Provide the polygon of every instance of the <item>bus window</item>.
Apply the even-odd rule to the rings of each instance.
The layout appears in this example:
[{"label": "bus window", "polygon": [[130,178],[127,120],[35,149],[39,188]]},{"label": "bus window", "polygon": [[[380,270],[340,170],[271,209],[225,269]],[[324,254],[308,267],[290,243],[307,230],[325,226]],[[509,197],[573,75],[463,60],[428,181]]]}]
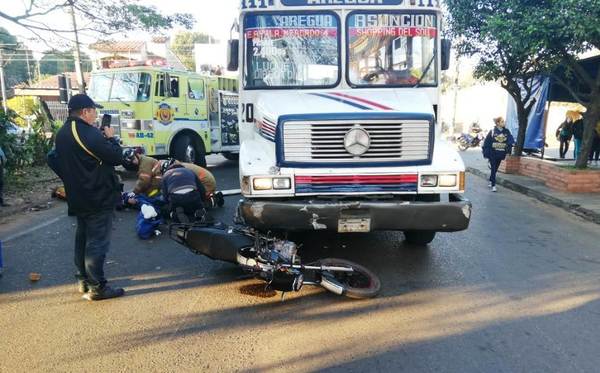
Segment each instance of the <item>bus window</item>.
[{"label": "bus window", "polygon": [[188,84],[188,96],[190,99],[197,100],[203,100],[205,96],[204,87],[204,81],[199,79],[189,79]]}]

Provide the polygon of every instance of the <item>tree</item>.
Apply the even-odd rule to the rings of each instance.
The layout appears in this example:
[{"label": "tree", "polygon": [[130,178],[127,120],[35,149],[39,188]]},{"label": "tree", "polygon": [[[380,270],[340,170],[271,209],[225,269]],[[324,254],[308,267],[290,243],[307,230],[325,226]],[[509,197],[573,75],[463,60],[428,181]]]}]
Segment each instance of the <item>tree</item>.
[{"label": "tree", "polygon": [[194,44],[199,43],[217,43],[218,41],[211,36],[200,32],[181,32],[176,35],[172,44],[171,49],[184,64],[188,70],[195,71],[195,67]]},{"label": "tree", "polygon": [[89,34],[99,34],[105,37],[116,33],[137,30],[144,30],[152,33],[156,33],[164,29],[170,29],[177,25],[181,25],[189,29],[193,26],[194,22],[193,16],[188,13],[176,13],[172,15],[162,15],[155,7],[139,5],[136,0],[28,0],[28,6],[21,14],[13,15],[0,11],[0,19],[18,25],[34,34],[39,39],[46,42],[50,47],[48,32],[61,40],[70,42],[74,27],[69,23],[59,27],[49,26],[44,20],[51,16],[64,17],[64,12],[70,10],[72,6],[75,13],[81,21],[77,30]]},{"label": "tree", "polygon": [[531,20],[531,29],[553,66],[560,65],[565,71],[561,75],[556,68],[549,70],[556,81],[571,93],[575,100],[586,108],[584,116],[584,136],[581,152],[576,161],[576,168],[586,168],[589,154],[591,150],[595,127],[600,120],[600,65],[593,71],[586,71],[578,61],[578,55],[593,49],[600,49],[600,0],[547,0],[537,4],[537,17]]},{"label": "tree", "polygon": [[[75,60],[73,50],[67,51],[49,51],[45,52],[39,63],[40,63],[40,73],[46,75],[56,75],[65,72],[71,72],[75,71]],[[92,63],[90,58],[86,54],[82,52],[81,55],[82,69],[84,72],[88,72],[92,70]]]},{"label": "tree", "polygon": [[0,27],[0,49],[3,56],[6,81],[7,86],[10,87],[20,83],[25,82],[33,78],[33,74],[35,61],[31,51],[18,42],[16,37],[12,35],[5,29]]},{"label": "tree", "polygon": [[460,54],[480,57],[474,71],[475,77],[490,81],[498,81],[514,100],[516,104],[518,119],[518,133],[514,151],[515,155],[522,156],[529,114],[536,103],[532,98],[536,76],[542,71],[544,59],[539,44],[514,32],[529,23],[529,18],[534,16],[534,10],[529,4],[532,0],[446,0],[450,15],[449,19],[450,33],[459,41],[458,48]]}]

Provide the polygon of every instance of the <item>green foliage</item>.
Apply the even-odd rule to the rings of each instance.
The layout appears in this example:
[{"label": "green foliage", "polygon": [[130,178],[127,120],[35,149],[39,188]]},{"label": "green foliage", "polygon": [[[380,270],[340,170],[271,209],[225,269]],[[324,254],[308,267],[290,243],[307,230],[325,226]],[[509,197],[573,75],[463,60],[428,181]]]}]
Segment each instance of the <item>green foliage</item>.
[{"label": "green foliage", "polygon": [[[44,75],[56,75],[65,72],[71,72],[75,71],[75,60],[73,50],[69,50],[67,51],[49,51],[45,52],[39,63],[40,63],[40,72]],[[92,69],[92,64],[91,60],[87,54],[81,52],[82,68],[84,72],[90,72]]]},{"label": "green foliage", "polygon": [[18,114],[11,110],[6,113],[0,109],[0,146],[6,154],[7,160],[6,168],[9,173],[17,171],[29,166],[44,165],[46,162],[46,155],[52,147],[54,142],[54,138],[58,128],[47,120],[42,111],[37,107],[34,115],[37,117],[31,122],[32,131],[28,134],[24,136],[18,136],[8,133],[7,130],[10,122],[14,123]]},{"label": "green foliage", "polygon": [[31,116],[35,114],[38,106],[34,98],[25,96],[17,96],[8,100],[7,103],[8,108],[13,111],[17,114],[13,122],[22,127],[27,126],[27,122],[26,117]]},{"label": "green foliage", "polygon": [[28,0],[27,5],[27,11],[24,7],[21,14],[8,14],[0,11],[0,19],[16,24],[28,30],[39,38],[48,41],[54,38],[44,31],[60,36],[64,42],[64,36],[72,34],[72,27],[68,25],[57,27],[47,26],[43,17],[56,15],[62,17],[72,6],[79,22],[79,30],[88,34],[100,34],[104,37],[112,34],[138,30],[142,30],[154,33],[180,25],[189,30],[195,22],[192,15],[188,13],[177,13],[170,15],[161,14],[155,7],[142,5],[138,0],[76,0],[62,1]]},{"label": "green foliage", "polygon": [[173,51],[186,67],[190,71],[196,71],[194,51],[194,44],[199,43],[216,43],[217,41],[212,36],[198,32],[181,32],[176,35],[171,46],[171,50]]},{"label": "green foliage", "polygon": [[35,69],[35,60],[31,51],[18,42],[15,36],[11,35],[6,29],[0,27],[0,46],[5,64],[5,73],[6,83],[9,88],[20,83],[25,82],[29,79],[29,74],[27,64],[27,57],[31,62],[30,67],[30,71],[32,74]]}]

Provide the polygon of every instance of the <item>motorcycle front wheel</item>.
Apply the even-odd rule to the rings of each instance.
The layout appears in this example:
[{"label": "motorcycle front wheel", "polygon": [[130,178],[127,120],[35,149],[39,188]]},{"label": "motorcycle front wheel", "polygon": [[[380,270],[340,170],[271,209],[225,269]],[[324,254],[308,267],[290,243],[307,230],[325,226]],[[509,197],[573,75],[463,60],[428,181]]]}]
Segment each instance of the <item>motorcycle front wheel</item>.
[{"label": "motorcycle front wheel", "polygon": [[347,260],[335,258],[320,259],[315,265],[328,266],[349,267],[353,269],[353,272],[325,271],[322,273],[321,286],[334,293],[356,299],[365,299],[375,297],[379,292],[381,288],[381,283],[378,277],[368,269],[360,265]]}]

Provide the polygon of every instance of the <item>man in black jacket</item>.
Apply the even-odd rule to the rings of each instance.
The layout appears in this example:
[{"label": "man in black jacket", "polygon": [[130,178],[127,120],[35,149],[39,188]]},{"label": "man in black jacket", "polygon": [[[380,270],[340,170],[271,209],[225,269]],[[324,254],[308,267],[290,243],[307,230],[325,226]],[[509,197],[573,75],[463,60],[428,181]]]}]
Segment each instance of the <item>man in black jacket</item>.
[{"label": "man in black jacket", "polygon": [[69,116],[56,136],[56,152],[58,156],[59,174],[64,183],[67,197],[69,215],[77,217],[77,230],[75,240],[75,263],[77,270],[76,276],[79,282],[79,291],[84,294],[84,298],[90,300],[98,300],[118,297],[124,295],[124,289],[108,287],[103,268],[105,259],[109,248],[114,208],[119,197],[119,183],[113,167],[122,162],[122,150],[118,142],[114,137],[114,130],[108,126],[101,131],[96,127],[97,113],[96,108],[102,108],[89,97],[83,94],[73,95],[68,104]]}]

